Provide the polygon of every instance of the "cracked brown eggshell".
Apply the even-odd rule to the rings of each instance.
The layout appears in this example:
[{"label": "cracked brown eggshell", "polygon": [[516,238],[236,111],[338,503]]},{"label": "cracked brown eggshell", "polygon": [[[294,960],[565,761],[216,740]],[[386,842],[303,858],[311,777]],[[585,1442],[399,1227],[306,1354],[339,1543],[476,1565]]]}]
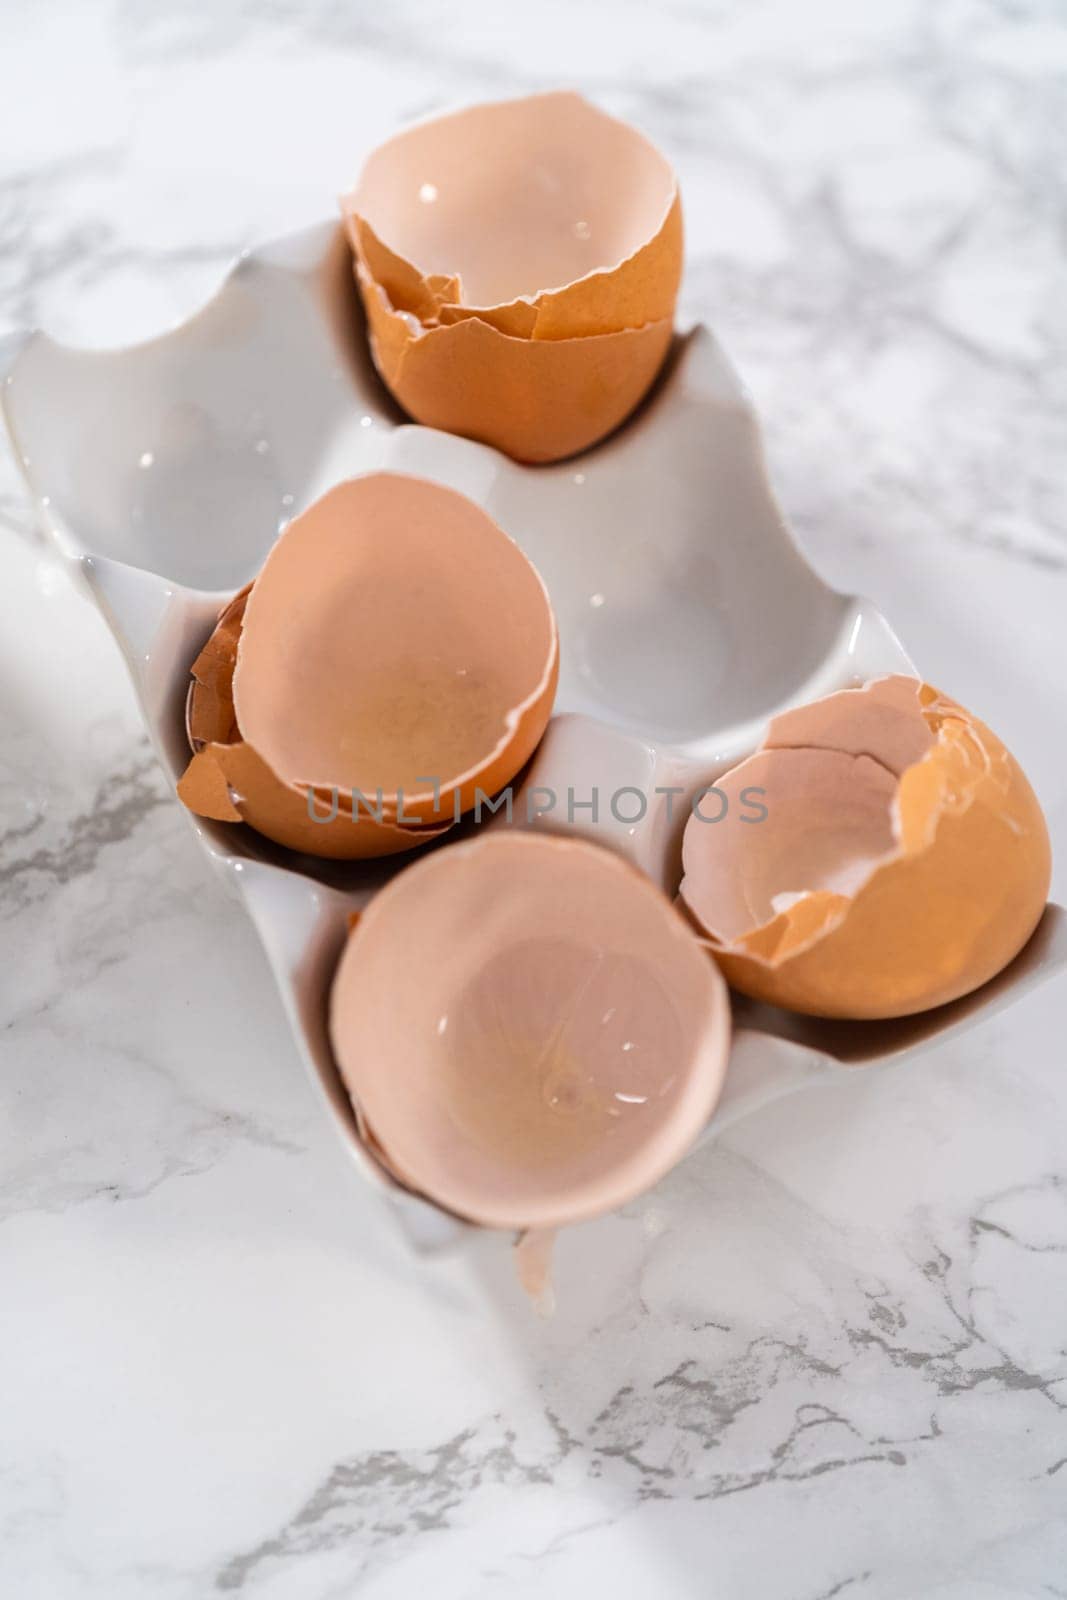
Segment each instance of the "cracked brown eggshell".
[{"label": "cracked brown eggshell", "polygon": [[629,414],[651,384],[669,346],[682,264],[682,216],[676,180],[668,162],[642,134],[598,110],[576,93],[560,92],[477,106],[406,129],[371,153],[354,190],[341,201],[367,314],[374,360],[389,389],[416,420],[490,443],[521,460],[548,461],[575,453],[607,434]]},{"label": "cracked brown eggshell", "polygon": [[422,479],[382,471],[339,484],[292,521],[276,541],[247,600],[233,680],[235,715],[244,738],[280,781],[301,794],[364,796],[390,823],[432,825],[451,820],[506,785],[531,756],[549,720],[558,676],[558,641],[555,621],[543,582],[520,548],[474,503],[456,491]]},{"label": "cracked brown eggshell", "polygon": [[460,1216],[492,1227],[551,1228],[610,1210],[654,1184],[683,1156],[703,1128],[722,1090],[731,1018],[725,983],[684,920],[649,880],[608,851],[587,842],[509,829],[448,846],[405,869],[375,898],[352,929],[332,987],[329,1027],[336,1060],[372,1149],[398,1181]]},{"label": "cracked brown eggshell", "polygon": [[[471,501],[431,483],[394,474],[376,474],[338,486],[288,526],[256,581],[230,601],[194,666],[187,719],[193,755],[177,789],[191,811],[221,821],[243,821],[285,847],[324,857],[355,859],[409,851],[439,836],[481,791],[489,795],[507,783],[533,752],[549,716],[559,667],[555,623],[542,582],[513,542]],[[419,776],[440,779],[436,792],[417,781]],[[402,811],[397,787],[411,780]],[[368,797],[353,807],[353,789]]]},{"label": "cracked brown eggshell", "polygon": [[582,339],[528,341],[508,336],[478,317],[413,333],[408,316],[392,310],[382,290],[359,272],[376,366],[396,399],[417,422],[492,445],[515,459],[535,464],[560,460],[584,450],[614,430],[635,409],[654,380],[670,347],[673,330],[671,320]]},{"label": "cracked brown eggshell", "polygon": [[[907,1015],[955,1000],[987,982],[1020,952],[1041,918],[1050,883],[1051,857],[1047,828],[1037,799],[1017,762],[991,731],[959,705],[917,679],[893,676],[838,693],[773,719],[762,748],[715,783],[729,803],[720,824],[689,818],[684,835],[681,898],[706,935],[731,985],[754,998],[804,1013],[840,1018],[886,1018]],[[744,821],[757,804],[767,808],[764,820]],[[745,813],[744,791],[760,791]]]}]

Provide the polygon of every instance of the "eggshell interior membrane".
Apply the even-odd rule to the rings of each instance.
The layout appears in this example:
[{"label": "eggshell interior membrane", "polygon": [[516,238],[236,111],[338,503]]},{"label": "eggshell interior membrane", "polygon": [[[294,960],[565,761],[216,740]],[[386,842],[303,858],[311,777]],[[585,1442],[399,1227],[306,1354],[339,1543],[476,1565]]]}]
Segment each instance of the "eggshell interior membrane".
[{"label": "eggshell interior membrane", "polygon": [[243,822],[287,848],[331,859],[361,859],[409,851],[439,836],[450,825],[405,827],[361,813],[353,817],[350,807],[309,806],[308,797],[284,784],[241,736],[234,709],[232,686],[237,651],[250,585],[225,606],[214,631],[193,666],[187,713],[187,729],[193,756],[177,787],[180,799],[197,815],[225,822]]},{"label": "eggshell interior membrane", "polygon": [[728,1049],[730,1009],[723,979],[682,919],[650,882],[621,860],[594,845],[544,834],[508,831],[481,836],[416,862],[379,894],[352,931],[333,986],[329,1027],[340,1072],[386,1164],[405,1184],[465,1218],[499,1227],[551,1227],[606,1211],[649,1187],[677,1162],[705,1124],[721,1091]]},{"label": "eggshell interior membrane", "polygon": [[357,796],[375,806],[380,790],[385,820],[442,822],[505,785],[531,755],[548,722],[558,674],[557,632],[544,584],[521,551],[485,513],[462,495],[424,480],[382,472],[339,484],[292,522],[276,542],[248,599],[233,682],[236,716],[244,738],[283,782],[296,789]]},{"label": "eggshell interior membrane", "polygon": [[636,130],[604,114],[575,93],[559,92],[477,106],[406,129],[371,153],[354,190],[341,201],[357,255],[394,305],[426,322],[447,307],[446,317],[487,316],[503,332],[523,338],[565,338],[635,327],[672,315],[682,265],[681,213],[674,173],[666,159]]},{"label": "eggshell interior membrane", "polygon": [[[720,823],[690,817],[684,834],[682,899],[709,937],[722,970],[736,988],[756,998],[810,1014],[858,1018],[898,1017],[951,1001],[981,986],[1012,960],[1029,938],[1043,912],[1052,869],[1048,833],[1038,802],[1018,764],[995,736],[969,713],[925,683],[894,675],[776,717],[760,750],[716,782],[727,803]],[[767,817],[755,821],[755,803],[766,808]],[[724,807],[709,800],[708,816]]]}]

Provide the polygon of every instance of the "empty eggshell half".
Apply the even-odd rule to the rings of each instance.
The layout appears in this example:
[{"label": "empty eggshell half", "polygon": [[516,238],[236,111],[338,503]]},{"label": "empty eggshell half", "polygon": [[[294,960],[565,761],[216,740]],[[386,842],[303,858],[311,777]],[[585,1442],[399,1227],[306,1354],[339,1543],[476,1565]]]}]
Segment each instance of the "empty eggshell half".
[{"label": "empty eggshell half", "polygon": [[378,895],[351,931],[331,992],[330,1033],[341,1074],[382,1161],[403,1183],[460,1216],[489,1226],[549,1228],[607,1211],[651,1186],[680,1159],[703,1127],[721,1092],[729,1044],[729,1003],[723,978],[675,909],[637,870],[595,845],[545,834],[503,831],[444,849],[406,869]]},{"label": "empty eggshell half", "polygon": [[705,931],[728,981],[745,994],[794,1010],[827,1017],[880,1018],[903,1016],[951,1001],[979,987],[1010,962],[1027,941],[1043,913],[1052,865],[1047,828],[1035,795],[1016,761],[989,729],[954,702],[915,679],[893,675],[828,697],[775,718],[760,750],[716,782],[721,798],[686,822],[681,898]]},{"label": "empty eggshell half", "polygon": [[282,783],[299,792],[342,797],[357,813],[380,802],[383,820],[409,825],[447,822],[507,784],[532,754],[549,719],[558,675],[558,635],[544,583],[520,549],[481,509],[461,494],[425,480],[378,472],[339,484],[291,522],[273,547],[247,601],[233,682],[236,719],[244,738]]},{"label": "empty eggshell half", "polygon": [[244,822],[272,840],[294,850],[331,859],[364,859],[412,850],[445,832],[449,823],[438,827],[403,827],[361,812],[354,820],[350,808],[314,805],[316,820],[311,818],[307,796],[282,783],[252,747],[243,740],[235,717],[232,681],[249,587],[241,591],[223,611],[213,633],[194,664],[187,709],[187,731],[194,754],[177,786],[180,799],[197,815],[225,822]]},{"label": "empty eggshell half", "polygon": [[341,203],[367,311],[375,363],[397,399],[417,420],[484,440],[525,461],[552,460],[586,447],[623,421],[651,383],[669,345],[683,255],[682,218],[676,179],[668,161],[636,130],[597,110],[578,94],[559,92],[477,106],[409,128],[372,152],[353,191]]}]

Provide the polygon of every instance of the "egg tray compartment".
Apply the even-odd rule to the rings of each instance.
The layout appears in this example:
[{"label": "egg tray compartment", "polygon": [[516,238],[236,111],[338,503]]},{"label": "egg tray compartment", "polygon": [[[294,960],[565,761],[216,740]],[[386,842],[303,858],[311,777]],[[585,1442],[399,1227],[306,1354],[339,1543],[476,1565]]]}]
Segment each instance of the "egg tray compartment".
[{"label": "egg tray compartment", "polygon": [[[544,577],[558,618],[562,666],[555,711],[543,742],[513,790],[520,817],[532,788],[554,791],[557,805],[534,825],[585,834],[620,851],[672,895],[679,883],[681,834],[693,795],[754,749],[775,712],[883,673],[915,670],[892,630],[872,604],[826,587],[797,551],[767,482],[758,422],[736,374],[706,327],[678,337],[654,391],[622,430],[579,457],[547,466],[523,467],[486,446],[406,422],[381,385],[370,360],[348,246],[339,227],[325,223],[242,257],[202,311],[164,337],[118,351],[75,351],[35,332],[0,343],[5,419],[43,530],[85,583],[123,651],[156,752],[173,783],[189,759],[184,717],[190,667],[225,601],[257,573],[282,524],[340,479],[379,469],[423,476],[467,494],[518,542]],[[361,1174],[392,1197],[408,1238],[427,1250],[453,1240],[466,1226],[394,1184],[363,1143],[325,1035],[326,997],[350,917],[411,857],[341,864],[291,855],[243,827],[189,818],[205,850],[238,892],[262,939],[301,1054]],[[707,1132],[804,1085],[834,1079],[843,1064],[896,1059],[1002,1006],[1067,962],[1067,918],[1050,906],[1035,937],[1006,973],[971,998],[894,1024],[818,1023],[740,1001],[726,1092]],[[429,848],[446,848],[468,822]]]}]

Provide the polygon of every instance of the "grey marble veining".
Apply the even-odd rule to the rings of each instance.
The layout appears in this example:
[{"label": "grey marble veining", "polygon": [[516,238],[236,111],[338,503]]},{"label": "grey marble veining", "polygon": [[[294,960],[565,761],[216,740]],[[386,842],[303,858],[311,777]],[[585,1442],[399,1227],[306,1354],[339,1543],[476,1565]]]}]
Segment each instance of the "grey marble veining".
[{"label": "grey marble veining", "polygon": [[[493,1239],[461,1258],[416,1264],[349,1171],[304,1083],[254,934],[203,864],[146,748],[123,673],[101,623],[37,541],[12,461],[0,455],[0,521],[5,557],[0,715],[0,1371],[0,1593],[29,1600],[196,1600],[224,1592],[268,1600],[617,1596],[624,1600],[1019,1600],[1067,1594],[1067,1174],[1062,982],[925,1058],[767,1108],[683,1165],[646,1200],[561,1241],[556,1319],[532,1318]],[[757,398],[779,498],[807,551],[829,580],[873,596],[930,677],[989,718],[1033,775],[1061,851],[1067,836],[1067,385],[1063,152],[1067,144],[1067,15],[1058,0],[892,0],[876,6],[760,0],[511,4],[67,3],[30,8],[0,5],[5,80],[0,112],[0,333],[34,323],[71,342],[100,346],[149,336],[194,311],[241,248],[327,213],[365,148],[402,120],[454,101],[570,81],[645,127],[677,162],[688,214],[684,317],[712,323]]]}]

